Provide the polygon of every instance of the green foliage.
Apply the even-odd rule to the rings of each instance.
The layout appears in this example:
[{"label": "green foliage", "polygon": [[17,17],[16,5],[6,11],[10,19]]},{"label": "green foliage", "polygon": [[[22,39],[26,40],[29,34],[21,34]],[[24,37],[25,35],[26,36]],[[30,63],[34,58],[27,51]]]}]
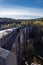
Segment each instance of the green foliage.
[{"label": "green foliage", "polygon": [[[2,27],[7,28],[16,27],[25,26],[29,25],[27,26],[34,25],[36,24],[34,23],[40,21],[42,26],[43,22],[43,18],[38,18],[40,19],[34,19],[26,20],[20,19],[22,20],[17,19],[19,20],[11,19],[4,19],[5,20],[7,21],[5,23],[0,25],[0,29]],[[2,19],[1,18],[1,22],[3,22],[3,19]]]}]

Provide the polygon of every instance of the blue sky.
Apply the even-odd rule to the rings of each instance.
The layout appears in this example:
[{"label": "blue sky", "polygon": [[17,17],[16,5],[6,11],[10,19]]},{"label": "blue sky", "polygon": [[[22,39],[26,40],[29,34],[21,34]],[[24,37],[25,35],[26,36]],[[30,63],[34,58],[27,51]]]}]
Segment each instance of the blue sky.
[{"label": "blue sky", "polygon": [[0,0],[0,17],[15,18],[16,19],[20,18],[18,19],[27,19],[36,18],[43,17],[43,0]]}]

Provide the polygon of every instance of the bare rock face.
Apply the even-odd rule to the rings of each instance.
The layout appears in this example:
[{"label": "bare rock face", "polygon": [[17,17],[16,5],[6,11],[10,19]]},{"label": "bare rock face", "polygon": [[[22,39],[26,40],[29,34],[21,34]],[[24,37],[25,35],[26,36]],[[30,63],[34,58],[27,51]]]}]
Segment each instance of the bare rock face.
[{"label": "bare rock face", "polygon": [[9,51],[2,48],[0,48],[0,65],[17,65],[16,58],[14,54]]}]

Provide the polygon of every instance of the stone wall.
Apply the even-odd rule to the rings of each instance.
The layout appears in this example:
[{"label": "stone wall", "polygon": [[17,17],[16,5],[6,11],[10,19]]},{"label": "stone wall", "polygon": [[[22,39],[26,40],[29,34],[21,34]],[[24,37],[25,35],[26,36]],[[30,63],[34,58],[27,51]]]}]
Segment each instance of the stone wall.
[{"label": "stone wall", "polygon": [[[28,39],[28,35],[29,35],[29,28],[28,27],[20,28],[18,30],[16,30],[16,32],[15,31],[12,31],[13,32],[4,37],[4,39],[1,39],[1,42],[2,43],[1,46],[2,48],[0,48],[0,52],[1,54],[0,54],[0,65],[17,65],[18,64],[19,65],[20,64],[20,61],[22,58],[25,57],[25,54],[24,54],[26,49],[26,41]],[[4,46],[2,41],[4,40]],[[3,56],[2,58],[1,56]],[[5,49],[7,49],[5,50]],[[1,51],[3,51],[1,52]],[[3,54],[5,54],[3,55]],[[4,49],[3,49],[4,48]],[[9,51],[8,50],[9,50]],[[11,52],[10,52],[11,51]],[[5,58],[4,58],[5,57]]]},{"label": "stone wall", "polygon": [[11,52],[0,47],[0,65],[17,65],[16,58],[16,56],[12,53]]}]

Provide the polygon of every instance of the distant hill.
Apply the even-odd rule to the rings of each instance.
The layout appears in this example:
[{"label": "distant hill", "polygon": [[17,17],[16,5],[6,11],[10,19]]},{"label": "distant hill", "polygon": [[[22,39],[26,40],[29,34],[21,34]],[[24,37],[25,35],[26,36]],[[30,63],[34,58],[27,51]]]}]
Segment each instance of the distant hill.
[{"label": "distant hill", "polygon": [[0,18],[0,24],[10,23],[8,24],[13,23],[14,23],[15,19],[7,18]]},{"label": "distant hill", "polygon": [[6,24],[4,23],[9,24],[16,22],[14,23],[17,23],[23,21],[25,19],[17,19],[19,20],[8,18],[0,18],[0,24]]},{"label": "distant hill", "polygon": [[9,24],[7,23],[11,24],[9,23],[15,23],[13,22],[17,23],[23,21],[34,21],[39,20],[43,21],[43,18],[31,19],[17,19],[19,20],[8,18],[0,18],[0,24],[6,24],[4,23]]},{"label": "distant hill", "polygon": [[38,20],[43,21],[43,17],[41,18],[35,19]]}]

